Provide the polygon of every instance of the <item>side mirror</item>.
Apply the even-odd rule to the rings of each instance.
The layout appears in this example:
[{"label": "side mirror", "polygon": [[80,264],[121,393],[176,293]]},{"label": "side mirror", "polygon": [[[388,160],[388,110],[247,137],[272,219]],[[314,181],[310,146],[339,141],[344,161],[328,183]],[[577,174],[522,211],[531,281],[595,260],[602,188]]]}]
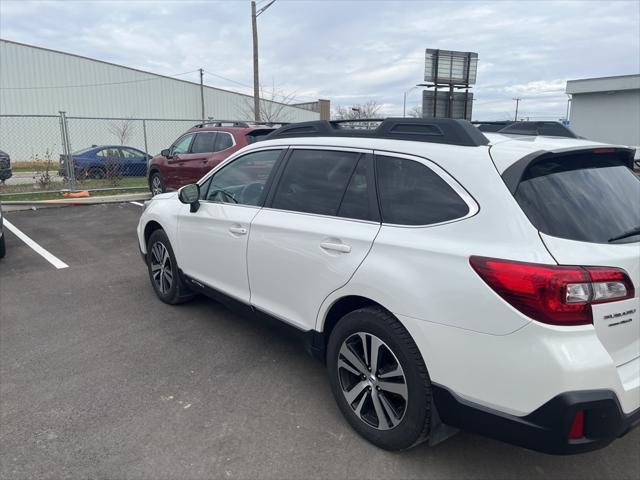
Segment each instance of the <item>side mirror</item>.
[{"label": "side mirror", "polygon": [[170,149],[165,149],[161,151],[161,155],[167,158],[171,157],[170,156]]},{"label": "side mirror", "polygon": [[198,184],[189,184],[180,188],[178,192],[178,197],[180,201],[185,204],[190,204],[191,207],[190,210],[192,213],[197,211],[200,205],[199,202],[200,193],[200,189]]}]

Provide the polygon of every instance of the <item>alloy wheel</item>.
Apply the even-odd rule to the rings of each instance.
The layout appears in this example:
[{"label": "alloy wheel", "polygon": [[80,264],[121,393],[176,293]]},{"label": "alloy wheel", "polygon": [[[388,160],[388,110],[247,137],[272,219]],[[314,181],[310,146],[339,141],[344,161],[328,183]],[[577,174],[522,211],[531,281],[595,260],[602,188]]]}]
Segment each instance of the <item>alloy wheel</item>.
[{"label": "alloy wheel", "polygon": [[348,337],[341,345],[337,361],[338,375],[341,389],[345,399],[357,417],[371,427],[381,430],[389,430],[400,424],[406,412],[408,403],[408,390],[404,371],[396,356],[386,343],[371,333],[357,332]]},{"label": "alloy wheel", "polygon": [[162,186],[160,177],[157,174],[153,176],[151,183],[151,187],[152,195],[154,196],[159,194],[162,193]]},{"label": "alloy wheel", "polygon": [[153,280],[158,290],[163,294],[169,292],[173,283],[173,273],[170,255],[165,245],[159,241],[154,243],[151,249],[151,272]]}]

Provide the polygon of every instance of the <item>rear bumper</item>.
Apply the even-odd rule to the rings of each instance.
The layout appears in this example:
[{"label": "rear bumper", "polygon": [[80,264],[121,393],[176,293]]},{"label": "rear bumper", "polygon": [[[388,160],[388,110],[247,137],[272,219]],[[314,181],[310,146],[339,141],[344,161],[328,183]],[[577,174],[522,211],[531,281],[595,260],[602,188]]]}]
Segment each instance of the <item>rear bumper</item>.
[{"label": "rear bumper", "polygon": [[[433,384],[433,396],[435,405],[443,423],[515,445],[550,454],[576,454],[603,448],[640,424],[640,408],[629,414],[624,414],[614,392],[607,390],[599,390],[568,392],[556,396],[528,415],[521,417],[504,413],[461,399],[445,387]],[[580,410],[584,410],[584,437],[577,439],[569,439],[569,432],[576,414]]]}]

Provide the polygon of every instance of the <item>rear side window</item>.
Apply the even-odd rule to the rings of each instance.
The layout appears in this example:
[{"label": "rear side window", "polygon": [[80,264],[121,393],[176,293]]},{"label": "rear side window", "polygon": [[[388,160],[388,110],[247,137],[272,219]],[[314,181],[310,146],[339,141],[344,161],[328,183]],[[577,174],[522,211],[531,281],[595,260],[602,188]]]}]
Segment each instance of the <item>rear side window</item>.
[{"label": "rear side window", "polygon": [[369,174],[368,170],[372,167],[372,163],[369,158],[361,157],[355,170],[352,175],[339,208],[338,216],[348,218],[366,220],[373,220],[378,216],[376,211],[372,207],[370,199],[371,197],[369,190]]},{"label": "rear side window", "polygon": [[[585,154],[546,159],[527,168],[515,193],[515,198],[534,226],[542,232],[557,237],[573,240],[595,243],[607,243],[609,239],[640,226],[640,181],[621,160],[606,154]],[[621,243],[639,241],[640,236],[636,235],[619,241]]]},{"label": "rear side window", "polygon": [[195,138],[191,147],[191,153],[208,153],[214,151],[214,147],[216,136],[216,132],[203,132],[196,134]]},{"label": "rear side window", "polygon": [[402,225],[425,225],[439,223],[463,217],[469,213],[469,207],[461,197],[437,174],[421,163],[411,160],[385,156],[376,156],[376,163],[378,183],[379,199],[382,212],[383,222]]},{"label": "rear side window", "polygon": [[217,136],[215,147],[215,152],[224,150],[233,146],[233,139],[231,135],[223,132],[219,132]]},{"label": "rear side window", "polygon": [[272,207],[278,209],[334,216],[336,215],[349,181],[353,174],[359,157],[359,153],[318,150],[296,150],[291,154],[274,196]]}]

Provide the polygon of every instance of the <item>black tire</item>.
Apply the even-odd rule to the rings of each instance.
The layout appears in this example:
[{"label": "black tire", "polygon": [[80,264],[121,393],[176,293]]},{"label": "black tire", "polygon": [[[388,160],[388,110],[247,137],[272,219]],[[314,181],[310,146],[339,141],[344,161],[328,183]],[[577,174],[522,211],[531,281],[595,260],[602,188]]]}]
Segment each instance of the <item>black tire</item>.
[{"label": "black tire", "polygon": [[[152,233],[147,244],[147,263],[150,280],[156,294],[160,300],[168,304],[176,304],[183,303],[192,299],[196,295],[186,287],[180,274],[172,247],[166,234],[163,230],[159,229]],[[163,263],[161,260],[162,255],[157,254],[158,251],[163,251],[162,248],[166,249],[168,255]],[[167,282],[166,271],[167,264],[170,269],[171,280],[170,284]],[[154,270],[157,258],[163,266],[159,271]],[[158,282],[158,274],[161,281]]]},{"label": "black tire", "polygon": [[6,253],[6,249],[4,233],[1,237],[0,235],[0,258],[4,258]]},{"label": "black tire", "polygon": [[166,192],[166,187],[161,175],[158,171],[155,170],[150,173],[149,179],[149,188],[152,195],[153,196]]},{"label": "black tire", "polygon": [[[332,390],[339,407],[346,419],[355,431],[367,440],[380,448],[393,451],[408,449],[426,440],[430,432],[432,394],[428,372],[417,346],[404,326],[391,314],[382,308],[368,307],[351,312],[343,317],[334,328],[329,339],[327,350],[327,367]],[[343,390],[344,378],[352,374],[343,368],[339,370],[338,363],[340,358],[344,359],[340,352],[344,342],[358,337],[358,333],[364,333],[370,347],[375,336],[385,344],[379,365],[385,362],[386,358],[399,365],[403,372],[401,380],[406,389],[406,401],[402,407],[394,411],[402,411],[403,416],[395,426],[388,415],[384,431],[378,428],[356,414],[352,405],[360,404],[363,412],[368,408],[372,412],[374,407],[372,387],[377,390],[378,406],[383,406],[392,398],[403,402],[402,398],[381,390],[374,382],[375,387],[368,386],[352,404],[348,403]],[[382,375],[388,375],[392,367],[384,373],[382,367],[376,367],[374,378],[379,375],[377,382],[394,383],[382,379]],[[365,374],[359,380],[356,376],[356,385],[367,381]]]},{"label": "black tire", "polygon": [[106,176],[105,170],[99,167],[93,167],[89,169],[87,174],[88,178],[96,180],[100,180],[105,178]]}]

